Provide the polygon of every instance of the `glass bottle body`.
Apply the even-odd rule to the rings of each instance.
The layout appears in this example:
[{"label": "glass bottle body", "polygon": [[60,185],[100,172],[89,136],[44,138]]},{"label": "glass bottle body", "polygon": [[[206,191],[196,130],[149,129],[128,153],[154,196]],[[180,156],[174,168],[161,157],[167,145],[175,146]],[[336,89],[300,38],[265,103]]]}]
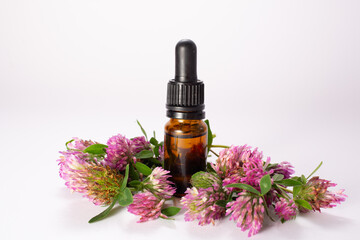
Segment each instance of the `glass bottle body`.
[{"label": "glass bottle body", "polygon": [[164,153],[164,166],[166,170],[169,170],[172,177],[170,180],[175,183],[177,190],[175,196],[179,197],[183,196],[186,190],[190,185],[190,180],[192,175],[197,172],[206,170],[207,146],[207,125],[201,120],[170,119],[165,126]]}]

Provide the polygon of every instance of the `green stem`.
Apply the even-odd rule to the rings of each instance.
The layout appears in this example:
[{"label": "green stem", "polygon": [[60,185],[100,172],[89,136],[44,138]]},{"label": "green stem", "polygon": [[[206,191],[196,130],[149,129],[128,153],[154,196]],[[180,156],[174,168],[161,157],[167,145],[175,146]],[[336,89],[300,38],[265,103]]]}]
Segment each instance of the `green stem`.
[{"label": "green stem", "polygon": [[279,188],[276,189],[280,192],[276,195],[279,197],[282,197],[287,199],[290,200],[291,199],[287,193],[288,192],[286,192],[283,190]]},{"label": "green stem", "polygon": [[227,202],[228,200],[228,202],[232,200],[232,197],[234,190],[232,190],[229,196]]},{"label": "green stem", "polygon": [[306,179],[308,179],[320,168],[323,163],[322,160],[319,165],[317,167]]},{"label": "green stem", "polygon": [[214,147],[217,148],[229,148],[229,146],[223,145],[211,145],[210,148]]},{"label": "green stem", "polygon": [[219,155],[211,149],[210,150],[215,156],[219,157]]},{"label": "green stem", "polygon": [[266,201],[264,197],[265,196],[262,196],[263,202],[263,204],[265,208],[266,213],[270,219],[271,221],[275,222],[275,221],[269,214],[269,213]]},{"label": "green stem", "polygon": [[279,185],[277,185],[280,189],[284,191],[289,193],[293,193],[294,192],[290,190]]}]

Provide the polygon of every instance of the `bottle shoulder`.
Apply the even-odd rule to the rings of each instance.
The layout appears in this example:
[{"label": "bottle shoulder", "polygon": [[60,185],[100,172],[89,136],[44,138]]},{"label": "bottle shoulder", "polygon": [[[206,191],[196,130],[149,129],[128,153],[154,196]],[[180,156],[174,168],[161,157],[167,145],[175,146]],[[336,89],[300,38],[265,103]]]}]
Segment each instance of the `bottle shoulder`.
[{"label": "bottle shoulder", "polygon": [[187,135],[191,136],[192,135],[196,136],[195,135],[199,136],[204,135],[207,133],[207,126],[205,122],[201,120],[194,120],[174,119],[170,119],[165,125],[165,132],[166,134],[175,135]]}]

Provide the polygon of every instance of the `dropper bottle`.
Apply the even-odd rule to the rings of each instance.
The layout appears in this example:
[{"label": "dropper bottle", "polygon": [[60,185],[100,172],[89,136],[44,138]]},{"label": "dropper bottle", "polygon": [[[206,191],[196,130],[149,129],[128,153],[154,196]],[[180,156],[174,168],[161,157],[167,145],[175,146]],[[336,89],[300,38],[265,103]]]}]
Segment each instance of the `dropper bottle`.
[{"label": "dropper bottle", "polygon": [[175,51],[176,58],[175,71],[175,78],[169,81],[167,88],[167,115],[170,119],[165,126],[164,155],[164,168],[169,171],[172,176],[171,180],[174,182],[177,189],[175,196],[181,197],[190,185],[191,176],[198,171],[205,171],[206,167],[207,149],[207,125],[201,120],[205,118],[204,105],[204,86],[203,82],[197,79],[197,49],[194,42],[186,39],[178,42]]}]

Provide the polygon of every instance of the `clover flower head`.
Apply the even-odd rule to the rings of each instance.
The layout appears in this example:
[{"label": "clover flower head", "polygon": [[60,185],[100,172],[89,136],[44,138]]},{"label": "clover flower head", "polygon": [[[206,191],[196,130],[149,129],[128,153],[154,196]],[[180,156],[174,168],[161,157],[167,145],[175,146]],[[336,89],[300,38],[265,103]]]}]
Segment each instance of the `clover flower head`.
[{"label": "clover flower head", "polygon": [[[221,151],[217,160],[212,166],[217,173],[223,181],[224,186],[234,183],[243,183],[248,184],[260,190],[260,185],[259,187],[260,180],[264,175],[273,173],[273,170],[267,171],[266,172],[264,168],[263,155],[256,147],[253,151],[249,145],[245,145],[241,146],[232,146],[228,148]],[[270,158],[268,158],[266,162],[270,162]],[[230,192],[233,188],[229,188]]]},{"label": "clover flower head", "polygon": [[119,134],[110,138],[107,142],[108,148],[106,148],[106,151],[107,155],[105,158],[105,164],[109,166],[114,169],[121,171],[125,170],[125,166],[126,166],[129,160],[133,158],[130,148],[131,144],[131,141],[124,136],[120,134]]},{"label": "clover flower head", "polygon": [[[332,208],[345,201],[347,195],[344,194],[344,188],[336,192],[327,191],[329,187],[335,187],[337,184],[329,182],[329,180],[321,179],[317,176],[314,177],[312,177],[300,191],[298,195],[299,198],[308,201],[312,207],[313,211],[317,211],[321,212],[321,208]],[[298,207],[301,212],[307,212],[310,211],[302,207]]]},{"label": "clover flower head", "polygon": [[83,140],[76,137],[72,138],[72,141],[68,141],[70,142],[67,144],[68,149],[71,150],[77,150],[82,151],[88,147],[96,143],[91,140]]},{"label": "clover flower head", "polygon": [[161,210],[165,201],[165,199],[160,199],[155,196],[150,192],[148,191],[144,191],[146,192],[141,192],[134,195],[133,198],[133,203],[128,206],[128,211],[133,214],[141,216],[140,221],[139,219],[138,223],[156,219],[160,217],[167,218],[167,216],[161,213]]},{"label": "clover flower head", "polygon": [[110,138],[107,143],[108,147],[106,150],[107,155],[104,160],[106,165],[110,166],[112,168],[116,169],[120,171],[124,171],[127,164],[131,162],[136,162],[137,160],[135,154],[140,152],[143,150],[151,148],[149,144],[144,137],[137,137],[131,140],[120,134],[119,134]]},{"label": "clover flower head", "polygon": [[150,143],[147,141],[146,140],[144,136],[139,136],[141,137],[136,137],[130,140],[131,142],[131,152],[134,154],[138,153],[144,150],[149,150],[150,148]]},{"label": "clover flower head", "polygon": [[194,187],[186,189],[186,195],[181,198],[180,202],[186,210],[185,215],[185,221],[191,221],[198,220],[200,225],[205,225],[210,223],[215,224],[215,220],[219,219],[223,217],[225,213],[225,208],[217,205],[216,202],[219,200],[225,200],[225,194],[219,190],[217,186],[206,188],[198,188]]},{"label": "clover flower head", "polygon": [[105,166],[100,163],[93,161],[87,153],[86,153],[69,150],[65,152],[62,152],[63,154],[58,161],[60,168],[60,177],[65,180],[65,185],[73,192],[83,193],[85,197],[92,201],[96,205],[108,205],[112,202],[120,187],[123,177],[123,176],[107,166]]},{"label": "clover flower head", "polygon": [[291,199],[288,200],[284,198],[280,198],[280,200],[275,203],[275,212],[278,217],[285,221],[287,221],[294,218],[295,217],[297,213],[296,212],[297,208],[293,200]]},{"label": "clover flower head", "polygon": [[243,145],[245,146],[231,146],[230,148],[226,148],[222,150],[219,154],[219,156],[215,164],[212,165],[214,169],[221,178],[224,179],[233,175],[233,173],[238,171],[242,166],[242,158],[244,158],[249,148],[247,145]]},{"label": "clover flower head", "polygon": [[[252,186],[258,190],[260,190],[260,181],[263,176],[267,174],[272,174],[274,170],[265,171],[264,167],[264,163],[262,159],[262,152],[258,152],[257,148],[255,148],[250,154],[244,162],[243,166],[243,170],[244,174],[241,179],[241,183],[244,183]],[[270,157],[267,158],[267,163],[271,162],[270,161]]]},{"label": "clover flower head", "polygon": [[172,176],[169,175],[170,172],[160,167],[156,167],[148,177],[148,179],[144,181],[144,187],[154,194],[158,196],[160,198],[167,199],[171,198],[176,191],[176,188],[172,186],[172,182],[171,182],[167,179]]},{"label": "clover flower head", "polygon": [[262,227],[264,216],[264,211],[263,198],[249,194],[245,192],[241,192],[238,196],[236,200],[228,203],[227,206],[226,215],[231,215],[229,220],[233,220],[236,222],[236,226],[240,228],[243,231],[249,230],[248,237],[258,233]]},{"label": "clover flower head", "polygon": [[282,174],[284,177],[284,179],[288,179],[292,176],[291,175],[295,173],[294,168],[289,162],[284,161],[280,163],[274,168],[273,169],[274,174]]},{"label": "clover flower head", "polygon": [[200,188],[207,188],[212,187],[216,190],[218,190],[220,189],[222,184],[221,180],[217,174],[216,173],[212,173],[200,171],[192,175],[191,179],[190,180],[191,185],[199,189]]}]

